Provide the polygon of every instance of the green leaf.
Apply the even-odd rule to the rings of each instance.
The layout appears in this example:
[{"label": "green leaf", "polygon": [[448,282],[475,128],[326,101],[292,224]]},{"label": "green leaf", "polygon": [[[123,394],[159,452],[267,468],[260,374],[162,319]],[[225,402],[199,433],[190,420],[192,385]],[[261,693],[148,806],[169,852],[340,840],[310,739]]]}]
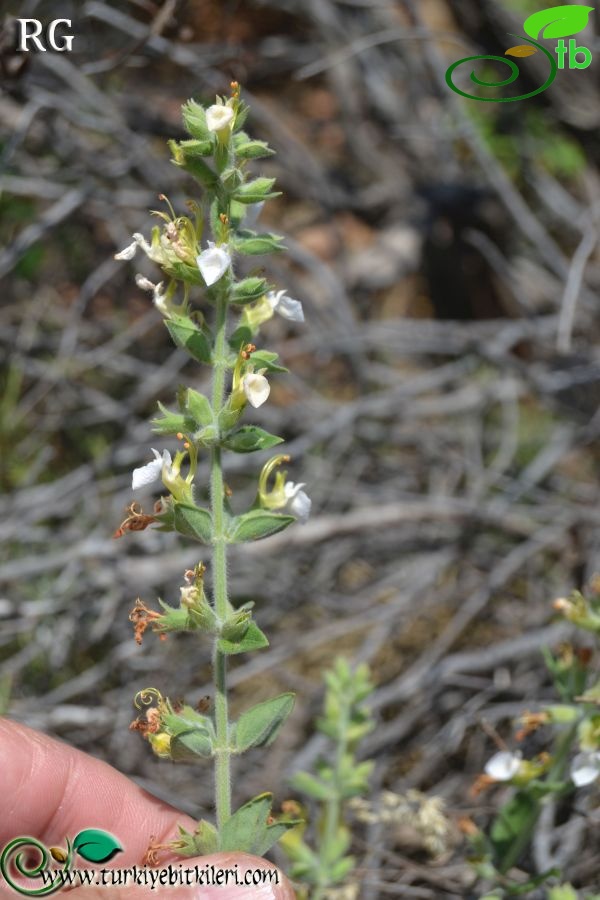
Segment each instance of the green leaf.
[{"label": "green leaf", "polygon": [[214,190],[219,180],[218,176],[200,156],[196,156],[182,152],[180,158],[173,158],[174,164],[185,171],[193,177],[207,190]]},{"label": "green leaf", "polygon": [[249,609],[242,609],[235,612],[228,620],[223,623],[221,630],[221,637],[227,642],[234,645],[239,645],[247,633],[251,620],[252,614]]},{"label": "green leaf", "polygon": [[574,35],[585,29],[588,23],[589,14],[595,8],[578,4],[564,5],[542,10],[529,16],[524,22],[524,30],[529,36],[535,39],[541,37],[549,39],[561,38]]},{"label": "green leaf", "polygon": [[264,634],[252,619],[242,639],[238,642],[234,642],[221,638],[218,642],[218,648],[220,652],[229,655],[235,655],[244,652],[250,652],[270,646],[268,640]]},{"label": "green leaf", "polygon": [[158,406],[162,415],[158,416],[151,420],[152,430],[161,435],[173,435],[180,432],[185,433],[194,430],[195,426],[194,421],[188,417],[171,411],[158,401]]},{"label": "green leaf", "polygon": [[251,361],[255,364],[255,368],[266,368],[267,370],[273,372],[286,373],[290,370],[277,364],[278,354],[270,351],[263,350],[259,350],[251,353]]},{"label": "green leaf", "polygon": [[198,730],[188,730],[180,733],[173,737],[170,744],[170,756],[173,761],[178,762],[190,762],[195,761],[198,757],[203,758],[210,758],[213,754],[213,744],[209,734]]},{"label": "green leaf", "polygon": [[257,426],[249,425],[245,425],[222,440],[222,447],[238,453],[248,453],[261,450],[269,449],[283,442],[283,439],[269,433]]},{"label": "green leaf", "polygon": [[248,230],[240,230],[236,233],[233,243],[234,248],[240,253],[244,255],[262,255],[281,251],[285,249],[282,243],[283,237],[272,233],[258,234]]},{"label": "green leaf", "polygon": [[324,801],[335,799],[336,793],[333,787],[324,783],[324,782],[312,775],[306,772],[298,772],[290,780],[291,787],[296,791],[317,800]]},{"label": "green leaf", "polygon": [[221,830],[219,850],[229,852],[234,851],[245,852],[259,856],[264,856],[286,831],[300,823],[294,820],[284,820],[268,825],[267,821],[271,814],[272,794],[263,794],[251,800],[238,809],[225,824]]},{"label": "green leaf", "polygon": [[[198,268],[182,261],[172,261],[163,267],[165,272],[173,278],[195,286],[205,286],[205,283]],[[172,315],[171,321],[177,317]],[[167,325],[169,320],[165,320]]]},{"label": "green leaf", "polygon": [[578,900],[578,895],[571,885],[566,884],[559,886],[548,888],[547,900]]},{"label": "green leaf", "polygon": [[231,302],[241,305],[253,302],[261,298],[267,292],[268,288],[267,282],[264,278],[256,277],[249,277],[239,282],[233,286],[233,290],[231,298]]},{"label": "green leaf", "polygon": [[214,145],[212,140],[203,140],[191,139],[179,142],[179,146],[182,148],[186,155],[197,156],[212,156]]},{"label": "green leaf", "polygon": [[241,159],[245,159],[266,158],[274,155],[275,151],[270,148],[266,142],[258,140],[252,140],[245,132],[241,132],[234,137],[234,144],[236,156]]},{"label": "green leaf", "polygon": [[231,335],[228,342],[230,347],[235,351],[236,355],[239,351],[241,346],[250,342],[253,336],[252,330],[247,326],[239,326]]},{"label": "green leaf", "polygon": [[117,839],[111,834],[102,830],[92,828],[79,832],[74,839],[73,844],[73,849],[84,859],[89,862],[102,863],[112,859],[116,853],[124,850]]},{"label": "green leaf", "polygon": [[295,522],[295,517],[276,513],[261,509],[255,509],[234,518],[230,531],[230,543],[239,543],[257,540],[276,534]]},{"label": "green leaf", "polygon": [[192,731],[196,731],[211,738],[214,736],[214,727],[211,719],[207,716],[199,712],[188,705],[184,705],[178,712],[167,713],[163,715],[162,721],[168,733],[174,736]]},{"label": "green leaf", "polygon": [[239,202],[249,204],[256,203],[279,196],[281,192],[273,192],[272,189],[275,183],[275,178],[258,177],[247,183],[240,185],[233,195],[233,198]]},{"label": "green leaf", "polygon": [[490,840],[492,844],[497,868],[503,873],[518,861],[521,849],[526,849],[522,844],[523,836],[528,834],[539,813],[540,803],[525,790],[520,790],[500,809],[492,824],[490,831]]},{"label": "green leaf", "polygon": [[267,746],[274,740],[278,732],[293,709],[295,697],[293,693],[285,693],[276,697],[258,704],[242,714],[237,723],[235,733],[235,749],[239,754],[252,747]]},{"label": "green leaf", "polygon": [[194,832],[192,834],[178,824],[179,838],[173,842],[177,854],[186,857],[201,856],[215,854],[218,850],[218,833],[216,828],[210,823],[205,820],[200,820]]},{"label": "green leaf", "polygon": [[212,543],[213,533],[212,518],[210,512],[206,509],[177,502],[174,502],[174,526],[177,531],[182,534],[208,544]]},{"label": "green leaf", "polygon": [[206,124],[206,116],[204,108],[194,100],[190,99],[183,105],[182,110],[183,121],[186,129],[193,137],[203,141],[212,141],[213,137]]},{"label": "green leaf", "polygon": [[180,347],[187,350],[194,359],[200,362],[211,364],[212,359],[212,348],[210,340],[204,330],[197,326],[191,318],[175,315],[165,320],[165,324],[175,344]]},{"label": "green leaf", "polygon": [[345,880],[355,866],[355,860],[353,856],[348,856],[334,864],[330,869],[329,872],[330,879],[333,884],[339,883]]},{"label": "green leaf", "polygon": [[188,388],[185,395],[185,405],[195,423],[197,428],[201,428],[213,424],[213,414],[211,405],[207,397],[191,388]]}]

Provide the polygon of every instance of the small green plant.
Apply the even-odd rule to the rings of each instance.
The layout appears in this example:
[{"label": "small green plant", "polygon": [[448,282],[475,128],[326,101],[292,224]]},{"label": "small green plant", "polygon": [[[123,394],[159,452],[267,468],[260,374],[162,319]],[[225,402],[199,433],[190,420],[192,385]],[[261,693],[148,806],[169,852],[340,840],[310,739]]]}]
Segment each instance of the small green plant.
[{"label": "small green plant", "polygon": [[[482,878],[495,885],[489,899],[524,894],[561,874],[557,868],[529,877],[512,876],[515,868],[526,856],[534,836],[545,799],[550,797],[565,798],[600,778],[600,675],[592,668],[593,650],[586,647],[578,649],[566,643],[555,656],[548,650],[544,650],[546,665],[552,677],[559,701],[522,716],[515,740],[519,742],[538,729],[548,728],[552,731],[551,750],[525,760],[521,751],[504,747],[489,759],[475,787],[475,793],[494,784],[511,785],[516,789],[499,810],[486,834],[479,832],[474,839],[475,864]],[[562,598],[554,602],[555,609],[582,631],[600,634],[600,577],[593,580],[588,597],[575,590],[568,599]],[[550,888],[548,896],[553,899],[578,897],[569,885]]]},{"label": "small green plant", "polygon": [[[357,757],[358,743],[374,728],[374,723],[364,703],[373,690],[367,665],[362,665],[353,671],[345,659],[338,659],[331,670],[325,673],[326,692],[323,713],[316,726],[331,741],[331,753],[317,762],[315,773],[299,772],[292,778],[292,788],[318,804],[320,810],[313,839],[314,850],[305,839],[305,824],[294,829],[284,836],[281,847],[292,862],[291,875],[308,887],[302,896],[317,900],[336,897],[335,887],[346,881],[356,863],[349,851],[353,837],[346,823],[346,806],[351,799],[363,796],[368,792],[368,781],[374,763],[368,761],[358,762]],[[342,891],[338,896],[350,896]]]},{"label": "small green plant", "polygon": [[[235,850],[264,855],[296,821],[271,818],[272,795],[262,794],[232,811],[231,758],[249,749],[270,745],[293,708],[294,696],[288,692],[251,707],[233,723],[229,715],[228,668],[231,657],[266,647],[269,642],[254,619],[251,601],[235,609],[228,595],[227,545],[263,539],[309,517],[310,501],[301,485],[288,481],[281,467],[290,457],[278,453],[263,466],[254,501],[249,509],[234,512],[224,478],[223,457],[227,452],[250,453],[273,448],[283,440],[254,424],[240,424],[245,411],[265,404],[270,392],[269,376],[285,371],[275,354],[254,344],[261,325],[277,313],[292,321],[303,321],[302,305],[281,290],[276,292],[259,272],[236,273],[239,258],[282,251],[281,237],[254,230],[263,202],[278,195],[273,191],[274,178],[254,177],[248,172],[251,161],[273,154],[265,142],[251,139],[242,129],[249,111],[235,82],[230,98],[220,97],[207,109],[191,99],[183,108],[183,122],[191,138],[170,144],[174,164],[192,176],[203,189],[201,201],[189,200],[187,215],[178,215],[163,195],[168,210],[154,213],[162,222],[153,228],[150,242],[140,234],[115,258],[129,261],[140,250],[163,270],[163,279],[155,284],[141,274],[135,278],[140,289],[149,291],[174,343],[198,363],[212,367],[212,389],[210,398],[189,387],[178,388],[175,409],[160,406],[152,425],[157,436],[179,440],[180,449],[172,456],[168,449],[152,450],[154,459],[133,471],[133,491],[161,480],[163,493],[149,515],[133,502],[115,537],[156,524],[159,531],[174,531],[211,548],[210,591],[205,588],[206,567],[202,561],[185,574],[177,607],[159,600],[159,611],[138,600],[130,615],[138,642],[148,627],[162,637],[172,632],[194,632],[211,643],[214,680],[214,712],[173,702],[152,686],[136,695],[136,705],[146,711],[131,726],[145,737],[158,757],[187,762],[214,760],[216,824],[202,820],[192,834],[181,828],[179,839],[168,846],[185,856]],[[201,456],[208,460],[209,484],[198,478]],[[150,847],[149,860],[162,848]]]}]

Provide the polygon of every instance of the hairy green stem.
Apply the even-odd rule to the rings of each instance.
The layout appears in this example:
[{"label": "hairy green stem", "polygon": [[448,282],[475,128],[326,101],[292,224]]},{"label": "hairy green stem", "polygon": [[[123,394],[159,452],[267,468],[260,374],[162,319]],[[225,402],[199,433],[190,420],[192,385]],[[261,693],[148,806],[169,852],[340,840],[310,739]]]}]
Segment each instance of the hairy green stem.
[{"label": "hairy green stem", "polygon": [[[216,733],[215,764],[215,792],[217,825],[220,830],[231,815],[231,789],[228,702],[227,691],[227,657],[218,650],[218,639],[215,639],[213,659],[215,719]],[[226,620],[228,612],[224,494],[224,485],[220,447],[213,447],[211,451],[210,471],[211,493],[211,507],[214,533],[213,556],[213,586],[215,610],[221,622]],[[217,299],[212,399],[213,410],[216,417],[223,404],[225,387],[227,296],[223,292]]]}]

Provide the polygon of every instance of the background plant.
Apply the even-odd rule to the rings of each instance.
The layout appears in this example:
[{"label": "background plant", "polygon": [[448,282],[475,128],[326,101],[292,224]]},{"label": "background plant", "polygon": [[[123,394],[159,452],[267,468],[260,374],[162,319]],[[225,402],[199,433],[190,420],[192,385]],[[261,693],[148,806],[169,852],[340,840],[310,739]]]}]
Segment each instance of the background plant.
[{"label": "background plant", "polygon": [[[522,715],[515,739],[520,742],[541,729],[553,736],[549,752],[544,751],[527,760],[521,751],[501,750],[489,760],[479,783],[480,788],[498,783],[512,785],[516,789],[498,811],[487,834],[477,834],[475,842],[479,859],[477,866],[482,877],[497,882],[498,887],[488,898],[526,894],[553,878],[561,877],[560,865],[533,875],[529,879],[511,877],[511,872],[527,858],[537,830],[544,805],[562,805],[562,817],[577,814],[572,798],[576,790],[592,785],[600,776],[600,717],[598,710],[600,695],[599,673],[592,665],[593,649],[566,643],[555,655],[546,649],[544,656],[560,702]],[[596,576],[587,595],[575,590],[569,598],[555,601],[554,607],[581,631],[600,634],[600,579]],[[570,886],[551,888],[547,896],[553,900],[578,896]]]},{"label": "background plant", "polygon": [[295,790],[318,805],[319,812],[313,831],[311,845],[306,840],[306,825],[297,826],[284,836],[282,846],[285,853],[292,862],[291,875],[308,886],[302,896],[317,899],[351,896],[343,888],[338,895],[332,888],[346,881],[355,865],[355,858],[349,853],[353,837],[348,826],[348,801],[369,794],[369,777],[373,768],[373,761],[357,761],[358,744],[373,730],[375,724],[364,704],[373,691],[367,666],[362,665],[352,670],[346,659],[338,658],[333,667],[324,674],[326,689],[323,713],[317,722],[317,729],[328,738],[328,751],[316,764],[314,773],[297,772],[290,784]]}]

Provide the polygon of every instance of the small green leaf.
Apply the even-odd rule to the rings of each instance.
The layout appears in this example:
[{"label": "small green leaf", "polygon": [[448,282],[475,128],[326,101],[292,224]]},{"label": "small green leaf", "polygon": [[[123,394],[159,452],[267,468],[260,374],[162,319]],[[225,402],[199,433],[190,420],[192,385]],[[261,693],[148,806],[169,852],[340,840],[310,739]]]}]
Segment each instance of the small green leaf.
[{"label": "small green leaf", "polygon": [[214,190],[218,182],[218,176],[200,156],[195,156],[182,150],[180,157],[174,156],[173,163],[185,171],[198,181],[206,190]]},{"label": "small green leaf", "polygon": [[260,703],[243,713],[238,720],[235,733],[236,739],[236,750],[239,754],[252,747],[267,746],[274,740],[278,732],[293,709],[295,698],[293,693],[285,693],[274,698]]},{"label": "small green leaf", "polygon": [[158,416],[151,420],[152,429],[156,433],[162,435],[174,435],[180,432],[186,433],[195,429],[194,421],[188,417],[172,411],[165,407],[162,403],[158,402],[159,409],[162,415]]},{"label": "small green leaf", "polygon": [[206,509],[177,502],[174,502],[174,526],[177,531],[182,534],[208,544],[212,543],[213,531],[212,520],[210,512]]},{"label": "small green leaf", "polygon": [[270,233],[260,234],[247,230],[241,230],[237,232],[233,242],[234,248],[243,255],[262,255],[281,251],[285,249],[282,243],[284,239],[280,236]]},{"label": "small green leaf", "polygon": [[221,630],[221,637],[227,642],[231,644],[238,645],[244,638],[248,630],[252,615],[250,609],[242,609],[237,611],[227,620],[223,624]]},{"label": "small green leaf", "polygon": [[238,453],[248,453],[271,448],[283,442],[283,439],[269,433],[257,426],[249,425],[245,425],[222,440],[222,447]]},{"label": "small green leaf", "polygon": [[[164,265],[164,271],[173,278],[195,286],[205,286],[205,283],[198,268],[182,261],[171,261],[168,265]],[[168,323],[177,317],[172,315],[171,320],[166,320],[165,323],[168,327]]]},{"label": "small green leaf", "polygon": [[252,652],[269,646],[268,640],[264,634],[252,619],[242,639],[238,642],[234,642],[221,638],[218,642],[218,648],[220,652],[229,655],[235,655],[244,652]]},{"label": "small green leaf", "polygon": [[213,414],[211,405],[207,397],[191,388],[188,388],[185,393],[185,406],[196,424],[197,429],[213,424]]},{"label": "small green leaf", "polygon": [[214,145],[212,140],[204,140],[190,139],[179,142],[179,146],[182,148],[186,155],[195,156],[212,156]]},{"label": "small green leaf", "polygon": [[205,820],[200,820],[194,832],[192,834],[178,824],[179,838],[173,842],[173,846],[179,856],[189,857],[200,856],[215,854],[218,850],[218,833],[215,827],[210,823]]},{"label": "small green leaf", "polygon": [[209,336],[188,317],[174,315],[165,320],[165,324],[175,344],[180,347],[187,350],[194,359],[200,362],[211,364],[212,358],[212,348]]},{"label": "small green leaf", "polygon": [[87,829],[77,834],[73,842],[73,849],[84,859],[90,862],[101,863],[106,862],[114,857],[116,853],[124,850],[117,839],[111,834],[99,829]]},{"label": "small green leaf", "polygon": [[222,828],[220,838],[220,851],[234,851],[245,852],[259,856],[263,856],[282,837],[285,832],[299,824],[296,820],[280,820],[268,826],[267,821],[271,814],[272,794],[263,794],[251,800],[234,813]]},{"label": "small green leaf", "polygon": [[239,186],[232,197],[239,202],[249,204],[256,203],[279,196],[281,192],[273,192],[272,189],[275,183],[275,178],[259,177]]},{"label": "small green leaf", "polygon": [[252,330],[247,326],[239,326],[231,335],[228,342],[230,347],[234,350],[237,355],[242,345],[246,344],[251,341],[253,334]]},{"label": "small green leaf", "polygon": [[336,794],[332,786],[326,784],[314,776],[306,772],[297,772],[291,779],[290,783],[292,788],[296,791],[314,799],[322,801],[327,801],[335,798]]},{"label": "small green leaf", "polygon": [[350,873],[354,867],[356,862],[353,856],[349,856],[337,862],[330,868],[329,873],[332,884],[335,884],[342,882]]},{"label": "small green leaf", "polygon": [[170,756],[173,761],[178,762],[194,762],[198,758],[209,758],[213,756],[213,746],[210,736],[199,731],[189,730],[191,731],[183,732],[172,738],[170,745]]},{"label": "small green leaf", "polygon": [[277,364],[278,354],[270,351],[263,350],[259,350],[251,353],[251,359],[254,364],[256,369],[261,368],[265,368],[271,372],[286,373],[290,370]]},{"label": "small green leaf", "polygon": [[241,305],[255,301],[261,298],[267,292],[268,288],[267,282],[264,278],[256,277],[248,277],[234,285],[231,298],[231,302]]},{"label": "small green leaf", "polygon": [[261,509],[254,509],[242,515],[238,516],[233,520],[230,530],[230,543],[240,543],[262,539],[277,533],[283,530],[296,521],[295,517],[276,513]]},{"label": "small green leaf", "polygon": [[246,159],[265,158],[274,155],[275,151],[270,148],[267,143],[263,141],[250,139],[248,135],[241,131],[234,139],[235,151],[237,157],[241,159]]},{"label": "small green leaf", "polygon": [[564,5],[542,10],[531,15],[525,20],[524,29],[529,36],[535,39],[540,37],[550,39],[566,37],[577,34],[587,27],[590,12],[595,8],[578,4]]},{"label": "small green leaf", "polygon": [[212,141],[213,137],[206,124],[206,116],[204,108],[194,100],[190,99],[182,106],[182,114],[185,127],[192,137],[204,141]]},{"label": "small green leaf", "polygon": [[214,729],[212,721],[209,717],[199,712],[188,705],[184,705],[178,712],[168,712],[163,715],[162,720],[166,729],[173,737],[191,731],[196,731],[211,738],[214,736]]},{"label": "small green leaf", "polygon": [[520,790],[500,809],[492,824],[490,831],[490,838],[494,851],[495,863],[500,872],[504,872],[518,861],[519,851],[522,835],[526,834],[539,813],[540,804],[528,791]]}]

